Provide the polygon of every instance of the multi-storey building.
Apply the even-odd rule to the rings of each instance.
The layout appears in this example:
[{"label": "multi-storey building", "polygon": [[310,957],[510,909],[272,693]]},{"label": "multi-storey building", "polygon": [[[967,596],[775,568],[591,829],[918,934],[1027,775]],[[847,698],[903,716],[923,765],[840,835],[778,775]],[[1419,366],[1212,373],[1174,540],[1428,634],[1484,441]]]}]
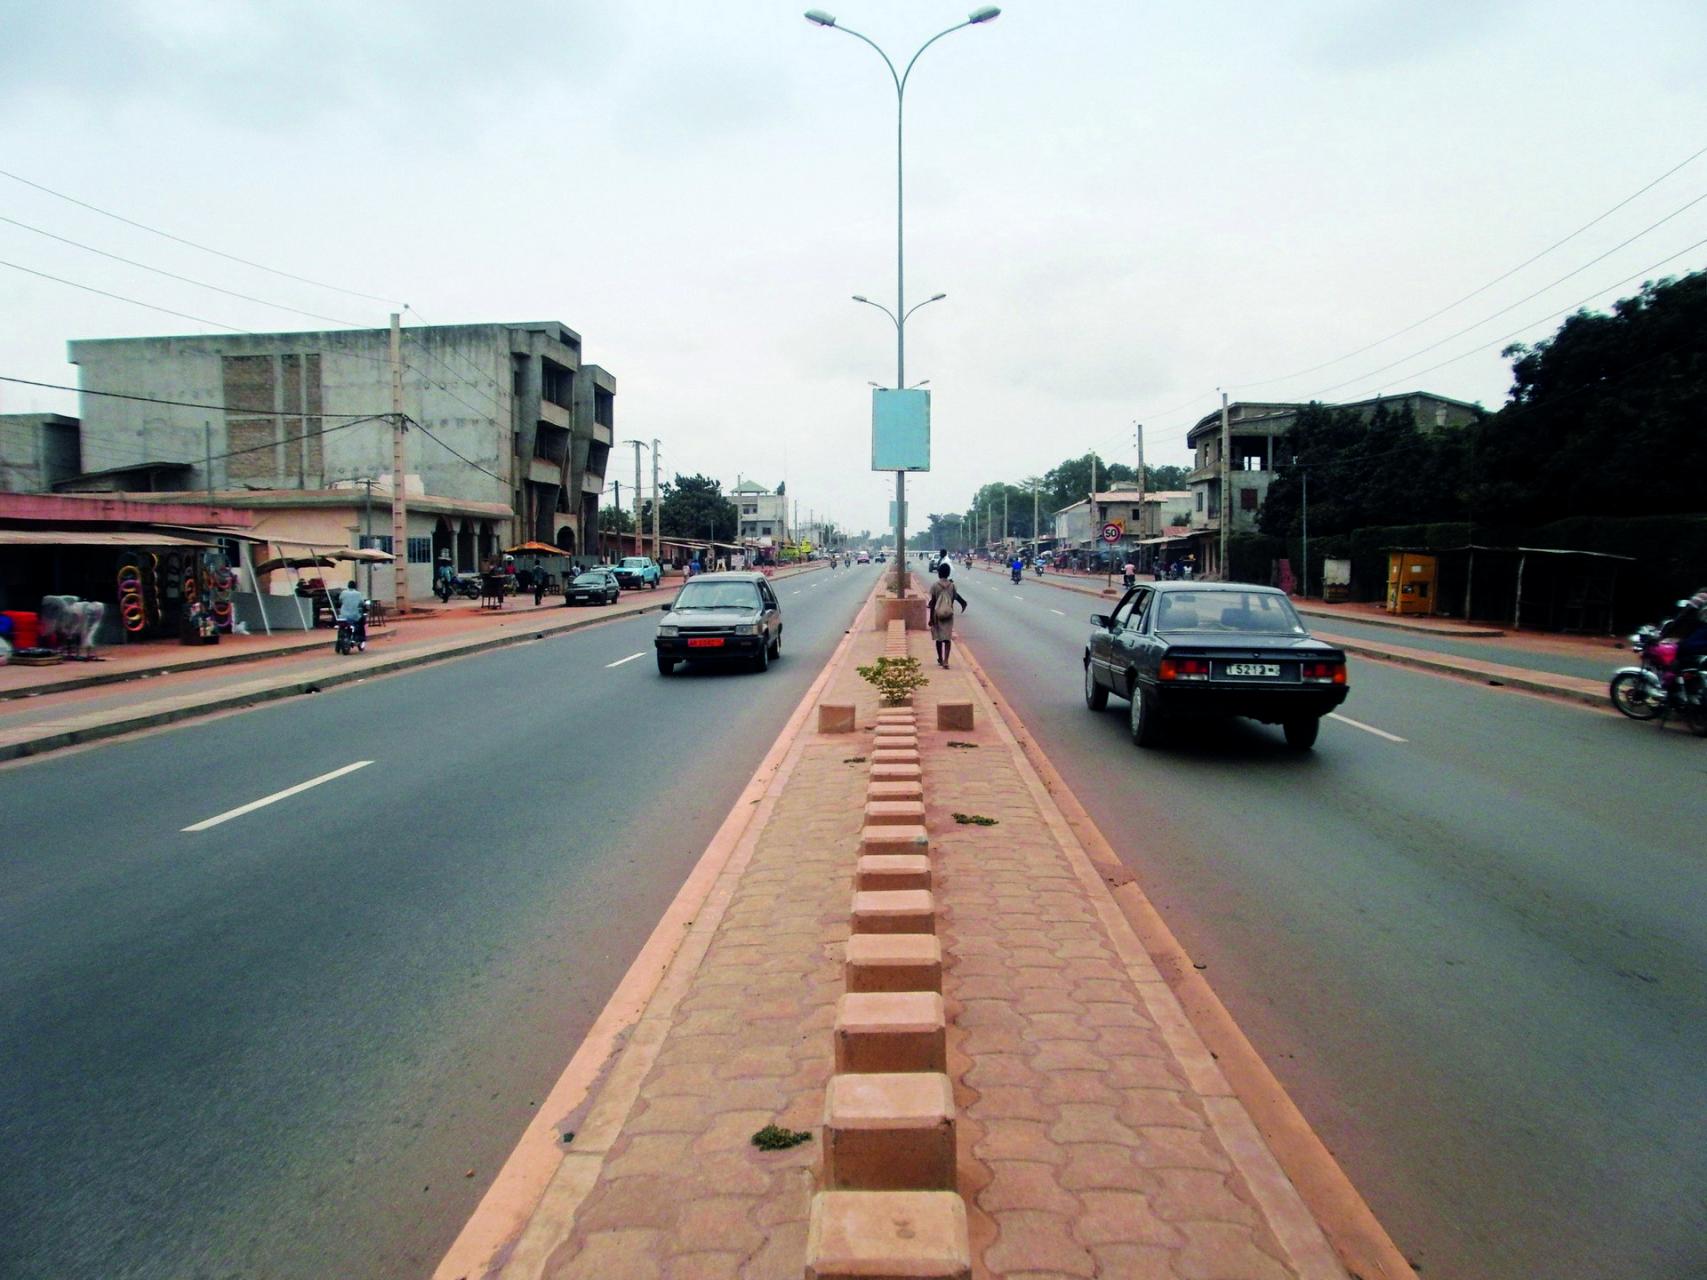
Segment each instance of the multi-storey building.
[{"label": "multi-storey building", "polygon": [[[388,493],[393,481],[391,332],[370,330],[73,341],[69,353],[81,374],[81,453],[88,471],[58,489],[217,491],[228,504],[248,491],[276,506],[287,495],[363,488]],[[411,593],[426,590],[435,557],[444,550],[465,570],[492,545],[536,539],[582,555],[596,543],[597,513],[614,432],[615,378],[583,360],[581,336],[558,322],[419,327],[403,330],[400,360],[405,431],[404,490],[430,520],[410,520]]]},{"label": "multi-storey building", "polygon": [[[1194,454],[1194,467],[1188,477],[1192,498],[1189,522],[1197,573],[1209,577],[1221,576],[1219,541],[1224,511],[1228,513],[1228,532],[1252,532],[1257,529],[1259,513],[1276,470],[1291,460],[1284,442],[1304,403],[1242,402],[1227,406],[1226,453],[1222,447],[1222,416],[1219,410],[1201,418],[1189,431],[1186,439]],[[1454,429],[1475,421],[1482,411],[1475,405],[1426,392],[1416,391],[1330,406],[1371,417],[1379,405],[1398,413],[1408,409],[1421,430]]]}]

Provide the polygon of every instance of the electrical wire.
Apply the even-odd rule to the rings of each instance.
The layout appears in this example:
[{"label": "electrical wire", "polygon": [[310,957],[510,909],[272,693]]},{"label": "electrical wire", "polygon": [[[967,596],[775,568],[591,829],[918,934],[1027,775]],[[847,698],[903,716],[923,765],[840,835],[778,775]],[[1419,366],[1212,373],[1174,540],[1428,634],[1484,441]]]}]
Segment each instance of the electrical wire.
[{"label": "electrical wire", "polygon": [[[78,394],[181,407],[220,411],[242,416],[298,418],[309,416],[332,417],[346,417],[352,414],[327,411],[315,414],[277,410],[239,408],[225,405],[183,401],[133,393],[97,390],[22,378],[0,374],[0,382],[71,392]],[[369,418],[387,416],[382,413],[371,413],[364,415]]]},{"label": "electrical wire", "polygon": [[372,326],[275,302],[181,275],[61,236],[10,217],[0,215],[0,221],[76,248],[184,283],[246,301],[257,303],[267,307],[358,329]]},{"label": "electrical wire", "polygon": [[175,242],[267,273],[322,289],[368,300],[403,306],[407,305],[391,299],[315,280],[237,256],[162,230],[113,212],[53,189],[12,172],[0,168],[0,175],[47,194],[114,220]]},{"label": "electrical wire", "polygon": [[1707,153],[1707,147],[1703,147],[1572,232],[1448,305],[1380,339],[1356,350],[1317,365],[1288,374],[1244,383],[1246,387],[1258,387],[1309,375],[1363,354],[1416,329],[1444,315],[1492,288],[1584,233]]},{"label": "electrical wire", "polygon": [[421,431],[425,435],[467,465],[487,475],[507,487],[509,483],[505,478],[477,463],[440,439],[421,423],[413,419],[409,419],[410,423]]}]

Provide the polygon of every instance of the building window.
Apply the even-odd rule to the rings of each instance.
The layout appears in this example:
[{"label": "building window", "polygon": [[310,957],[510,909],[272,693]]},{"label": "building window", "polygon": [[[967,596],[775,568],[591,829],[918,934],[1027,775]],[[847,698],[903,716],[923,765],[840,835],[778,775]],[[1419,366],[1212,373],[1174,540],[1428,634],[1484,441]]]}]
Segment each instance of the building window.
[{"label": "building window", "polygon": [[1195,505],[1198,512],[1204,511],[1204,490],[1198,489],[1195,495]]},{"label": "building window", "polygon": [[1245,511],[1255,511],[1257,507],[1257,491],[1253,488],[1240,489],[1240,510]]},{"label": "building window", "polygon": [[412,536],[407,539],[407,558],[409,564],[431,564],[433,555],[431,535],[427,536]]},{"label": "building window", "polygon": [[761,534],[767,536],[772,534],[774,528],[770,525],[763,525],[761,528]]},{"label": "building window", "polygon": [[751,516],[757,514],[757,504],[745,505],[742,508],[742,514]]},{"label": "building window", "polygon": [[388,553],[392,553],[392,539],[390,535],[361,535],[358,539],[358,544],[361,549],[376,549]]}]

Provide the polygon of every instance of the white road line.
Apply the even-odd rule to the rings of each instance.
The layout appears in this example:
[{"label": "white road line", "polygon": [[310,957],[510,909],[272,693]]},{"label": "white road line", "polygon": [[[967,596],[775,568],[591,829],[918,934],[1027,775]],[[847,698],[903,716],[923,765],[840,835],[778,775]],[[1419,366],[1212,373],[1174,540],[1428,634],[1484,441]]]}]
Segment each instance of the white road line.
[{"label": "white road line", "polygon": [[1391,742],[1403,744],[1409,741],[1404,738],[1344,716],[1336,712],[1330,712],[1327,717]]},{"label": "white road line", "polygon": [[645,651],[641,651],[630,655],[624,658],[605,665],[607,669],[617,667],[645,656]]},{"label": "white road line", "polygon": [[1066,616],[1063,611],[1054,608],[1050,608],[1049,612],[1050,611],[1058,616]]},{"label": "white road line", "polygon": [[181,829],[185,833],[202,831],[249,813],[365,767],[374,762],[367,760],[361,760],[288,788]]},{"label": "white road line", "polygon": [[1020,599],[1025,598],[1019,593],[1013,593],[1013,598]]}]

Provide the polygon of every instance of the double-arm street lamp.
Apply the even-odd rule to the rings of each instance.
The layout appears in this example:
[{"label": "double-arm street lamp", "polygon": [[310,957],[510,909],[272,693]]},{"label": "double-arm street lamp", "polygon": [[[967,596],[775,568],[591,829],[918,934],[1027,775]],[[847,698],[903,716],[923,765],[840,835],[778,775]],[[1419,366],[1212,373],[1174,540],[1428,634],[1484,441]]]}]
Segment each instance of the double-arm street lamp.
[{"label": "double-arm street lamp", "polygon": [[[909,309],[905,304],[904,279],[904,94],[913,68],[924,51],[941,38],[963,28],[988,22],[999,16],[1000,8],[990,5],[974,9],[964,21],[942,31],[921,45],[900,73],[882,48],[865,35],[839,25],[835,17],[820,10],[809,10],[804,15],[807,20],[819,26],[844,32],[868,45],[880,56],[891,75],[897,95],[896,166],[897,248],[897,290],[894,310],[856,294],[854,300],[879,308],[893,321],[897,337],[897,367],[895,389],[905,388],[905,322],[915,310],[947,296],[939,293]],[[896,564],[895,593],[898,598],[905,594],[905,471],[896,471]]]}]

